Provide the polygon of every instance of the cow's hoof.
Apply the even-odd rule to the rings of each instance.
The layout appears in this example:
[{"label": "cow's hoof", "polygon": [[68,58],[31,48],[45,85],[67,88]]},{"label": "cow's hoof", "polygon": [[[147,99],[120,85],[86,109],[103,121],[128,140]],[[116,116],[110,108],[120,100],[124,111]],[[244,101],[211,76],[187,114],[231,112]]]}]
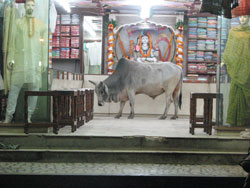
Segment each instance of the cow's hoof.
[{"label": "cow's hoof", "polygon": [[130,115],[129,114],[128,119],[133,119],[134,117],[134,115]]},{"label": "cow's hoof", "polygon": [[168,117],[166,115],[162,115],[159,119],[162,120],[164,120]]},{"label": "cow's hoof", "polygon": [[118,114],[117,114],[115,117],[115,119],[118,119],[122,116]]},{"label": "cow's hoof", "polygon": [[178,118],[178,116],[173,116],[172,115],[171,120],[174,120]]}]

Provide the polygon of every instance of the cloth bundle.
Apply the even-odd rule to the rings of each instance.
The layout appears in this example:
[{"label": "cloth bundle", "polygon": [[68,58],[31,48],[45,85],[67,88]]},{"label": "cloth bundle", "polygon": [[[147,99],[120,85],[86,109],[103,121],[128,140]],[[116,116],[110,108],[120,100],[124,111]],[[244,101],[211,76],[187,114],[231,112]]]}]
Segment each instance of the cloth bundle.
[{"label": "cloth bundle", "polygon": [[60,48],[53,48],[52,53],[52,57],[55,58],[60,58]]},{"label": "cloth bundle", "polygon": [[207,27],[212,28],[216,28],[217,26],[217,21],[216,17],[208,17],[207,20]]},{"label": "cloth bundle", "polygon": [[72,17],[71,24],[76,24],[77,26],[80,22],[80,16],[77,14],[73,14]]},{"label": "cloth bundle", "polygon": [[205,52],[205,57],[203,58],[207,61],[211,61],[213,58],[213,52]]},{"label": "cloth bundle", "polygon": [[207,18],[205,17],[199,17],[198,20],[198,27],[207,27]]},{"label": "cloth bundle", "polygon": [[216,39],[217,37],[217,33],[216,29],[212,28],[208,28],[207,31],[207,37],[210,38]]},{"label": "cloth bundle", "polygon": [[61,48],[60,54],[60,58],[66,58],[64,59],[70,58],[70,48]]},{"label": "cloth bundle", "polygon": [[197,53],[196,60],[199,61],[204,61],[204,51],[197,51]]},{"label": "cloth bundle", "polygon": [[70,57],[73,58],[79,58],[79,49],[75,48],[72,48],[71,51],[71,53]]},{"label": "cloth bundle", "polygon": [[197,48],[197,40],[189,40],[188,47],[189,50],[196,50]]},{"label": "cloth bundle", "polygon": [[189,18],[189,22],[188,26],[191,27],[197,27],[197,25],[198,27],[197,18]]},{"label": "cloth bundle", "polygon": [[78,26],[71,26],[71,35],[75,36],[79,36],[80,34],[80,27]]},{"label": "cloth bundle", "polygon": [[196,59],[196,52],[191,50],[189,50],[188,53],[188,60],[191,61],[195,61]]},{"label": "cloth bundle", "polygon": [[198,40],[197,43],[197,49],[200,50],[205,50],[206,48],[206,41],[204,40]]},{"label": "cloth bundle", "polygon": [[203,28],[198,28],[197,31],[198,34],[198,38],[204,38],[204,40],[207,36],[207,30]]},{"label": "cloth bundle", "polygon": [[197,38],[197,28],[189,28],[189,38]]},{"label": "cloth bundle", "polygon": [[71,18],[69,14],[62,14],[61,17],[61,24],[71,24]]},{"label": "cloth bundle", "polygon": [[71,37],[71,47],[79,47],[79,42],[80,44],[79,40],[79,37]]},{"label": "cloth bundle", "polygon": [[209,50],[215,50],[215,41],[213,40],[206,40],[205,44],[206,42],[206,49]]}]

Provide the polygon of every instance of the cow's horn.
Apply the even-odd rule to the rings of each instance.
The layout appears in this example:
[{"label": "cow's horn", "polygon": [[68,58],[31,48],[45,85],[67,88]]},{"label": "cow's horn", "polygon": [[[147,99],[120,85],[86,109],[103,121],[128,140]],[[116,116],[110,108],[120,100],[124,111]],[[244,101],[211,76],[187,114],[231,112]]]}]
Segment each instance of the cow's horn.
[{"label": "cow's horn", "polygon": [[89,82],[96,86],[97,84],[93,81],[89,80]]}]

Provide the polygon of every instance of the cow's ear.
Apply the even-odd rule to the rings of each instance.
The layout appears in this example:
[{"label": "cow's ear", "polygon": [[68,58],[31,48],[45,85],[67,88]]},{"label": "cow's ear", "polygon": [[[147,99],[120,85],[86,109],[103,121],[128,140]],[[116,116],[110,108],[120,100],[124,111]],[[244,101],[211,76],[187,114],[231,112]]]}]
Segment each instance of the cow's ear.
[{"label": "cow's ear", "polygon": [[109,94],[108,91],[108,87],[105,83],[104,85],[105,93],[108,94]]},{"label": "cow's ear", "polygon": [[89,82],[96,86],[97,84],[93,81],[89,80]]}]

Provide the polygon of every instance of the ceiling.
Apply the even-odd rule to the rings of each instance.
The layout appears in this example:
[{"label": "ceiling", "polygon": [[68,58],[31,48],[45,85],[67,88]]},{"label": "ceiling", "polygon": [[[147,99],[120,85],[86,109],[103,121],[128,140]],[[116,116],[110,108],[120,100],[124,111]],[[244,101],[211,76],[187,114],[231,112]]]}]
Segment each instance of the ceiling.
[{"label": "ceiling", "polygon": [[96,14],[100,14],[103,15],[108,13],[112,13],[133,14],[138,14],[138,12],[141,8],[140,4],[142,4],[148,1],[150,3],[155,2],[153,3],[157,2],[159,3],[151,8],[153,14],[162,14],[170,12],[187,11],[191,11],[195,9],[195,6],[199,6],[201,4],[200,0],[146,0],[68,0],[69,3],[72,9],[84,9],[87,11],[93,12],[93,10]]}]

